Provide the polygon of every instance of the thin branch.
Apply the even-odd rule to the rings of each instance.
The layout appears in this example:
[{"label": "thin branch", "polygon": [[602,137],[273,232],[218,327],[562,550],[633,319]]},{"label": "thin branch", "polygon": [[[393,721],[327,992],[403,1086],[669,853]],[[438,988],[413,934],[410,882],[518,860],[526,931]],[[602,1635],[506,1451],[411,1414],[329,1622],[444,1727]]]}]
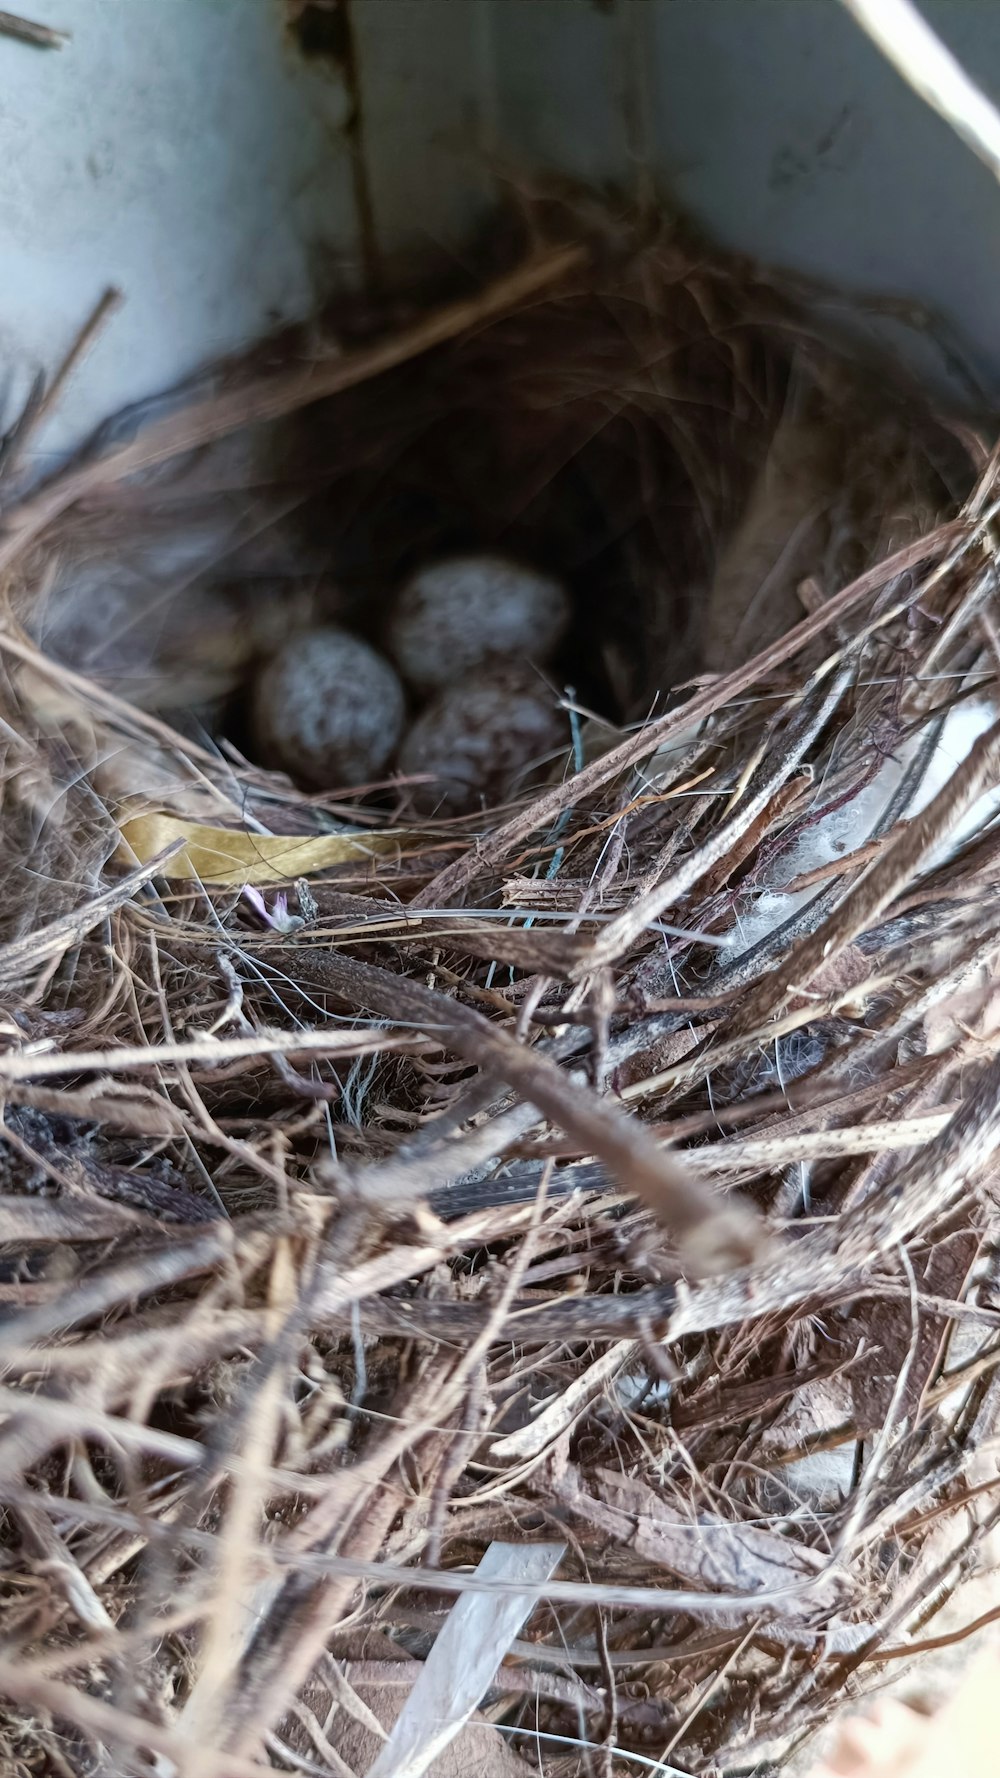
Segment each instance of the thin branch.
[{"label": "thin branch", "polygon": [[57,1052],[49,1054],[8,1054],[0,1057],[0,1081],[15,1082],[94,1072],[116,1074],[180,1064],[194,1063],[209,1067],[240,1058],[253,1059],[276,1055],[355,1056],[374,1053],[410,1051],[416,1046],[426,1049],[426,1041],[411,1036],[390,1034],[380,1027],[374,1032],[315,1030],[286,1032],[258,1031],[254,1035],[229,1038],[206,1037],[160,1044],[125,1046],[106,1050]]},{"label": "thin branch", "polygon": [[[294,977],[383,1016],[407,1020],[504,1081],[608,1164],[625,1190],[639,1195],[681,1242],[692,1271],[725,1270],[767,1246],[763,1223],[749,1206],[721,1199],[691,1176],[680,1159],[670,1156],[643,1125],[622,1115],[611,1103],[580,1085],[537,1049],[528,1049],[476,1011],[437,992],[352,958],[303,946],[282,956]],[[381,1168],[377,1196],[401,1199],[412,1196],[413,1186],[402,1169],[394,1180]],[[354,1189],[366,1196],[364,1168],[353,1173]]]}]

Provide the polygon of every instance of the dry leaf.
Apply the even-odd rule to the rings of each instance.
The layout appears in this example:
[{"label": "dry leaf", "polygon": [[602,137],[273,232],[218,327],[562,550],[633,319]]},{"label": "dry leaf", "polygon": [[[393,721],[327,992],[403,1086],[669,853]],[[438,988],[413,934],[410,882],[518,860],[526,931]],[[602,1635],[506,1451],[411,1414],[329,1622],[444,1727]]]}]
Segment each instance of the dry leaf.
[{"label": "dry leaf", "polygon": [[557,1488],[561,1500],[594,1527],[626,1545],[638,1557],[708,1591],[749,1592],[808,1586],[800,1605],[790,1598],[784,1605],[786,1613],[812,1609],[833,1597],[837,1584],[833,1575],[822,1579],[826,1556],[756,1525],[729,1520],[710,1512],[693,1513],[688,1521],[668,1517],[669,1509],[662,1497],[640,1481],[602,1470],[588,1476],[592,1491],[584,1487],[579,1470],[571,1467]]},{"label": "dry leaf", "polygon": [[418,842],[417,834],[404,830],[373,832],[363,830],[307,836],[260,835],[203,824],[161,812],[135,816],[123,822],[121,829],[122,854],[128,864],[147,862],[181,839],[183,847],[165,863],[162,874],[169,878],[195,879],[208,884],[238,887],[288,881],[361,859],[395,854]]}]

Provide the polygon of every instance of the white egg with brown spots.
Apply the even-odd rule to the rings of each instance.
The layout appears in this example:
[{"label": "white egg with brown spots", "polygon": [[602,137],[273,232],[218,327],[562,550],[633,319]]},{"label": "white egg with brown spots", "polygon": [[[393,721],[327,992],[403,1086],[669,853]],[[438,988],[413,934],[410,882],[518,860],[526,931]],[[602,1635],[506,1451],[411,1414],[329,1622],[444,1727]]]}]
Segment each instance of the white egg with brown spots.
[{"label": "white egg with brown spots", "polygon": [[293,636],[264,667],[254,686],[252,720],[256,743],[265,762],[281,768],[301,783],[317,789],[351,788],[382,776],[396,748],[403,729],[406,708],[404,690],[390,663],[360,638],[336,627],[324,626]]},{"label": "white egg with brown spots", "polygon": [[567,714],[559,708],[555,691],[530,667],[512,661],[483,667],[431,700],[409,731],[398,754],[399,772],[405,777],[427,776],[430,781],[413,785],[411,794],[418,810],[425,814],[457,815],[497,805],[529,781],[531,767],[540,766],[570,740]]},{"label": "white egg with brown spots", "polygon": [[569,627],[570,603],[566,589],[556,578],[501,556],[485,554],[452,558],[423,567],[400,589],[390,615],[387,633],[388,646],[402,676],[416,691],[427,694],[455,683],[459,677],[490,662],[511,659],[543,665],[549,660]]}]

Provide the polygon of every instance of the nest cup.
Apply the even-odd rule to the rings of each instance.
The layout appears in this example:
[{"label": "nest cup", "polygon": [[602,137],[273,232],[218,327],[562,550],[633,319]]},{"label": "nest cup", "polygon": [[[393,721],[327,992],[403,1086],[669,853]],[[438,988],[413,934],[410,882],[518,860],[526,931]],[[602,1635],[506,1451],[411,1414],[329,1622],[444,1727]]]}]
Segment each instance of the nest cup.
[{"label": "nest cup", "polygon": [[[587,1772],[588,1743],[676,1770],[762,1771],[894,1664],[906,1665],[953,1586],[988,1557],[994,1522],[996,1153],[995,974],[995,461],[979,434],[821,338],[794,288],[673,241],[636,251],[558,245],[455,304],[355,333],[341,355],[227,367],[124,442],[113,431],[53,486],[10,506],[4,537],[3,1237],[8,1451],[3,1766],[99,1771],[110,1747],[168,1759],[194,1738],[237,1772],[258,1756],[297,1769],[369,1767],[404,1694],[419,1731],[422,1666],[476,1564],[527,1591],[518,1621],[482,1594],[463,1643],[486,1648],[472,1726],[456,1672],[450,1697],[459,1756],[499,1771]],[[578,733],[537,786],[460,819],[418,821],[392,781],[366,796],[301,787],[248,757],[247,686],[289,626],[337,625],[383,648],[393,592],[424,563],[468,550],[503,552],[567,586],[574,618],[549,671],[577,711]],[[183,677],[197,643],[80,674],[40,614],[83,563],[88,586],[114,566],[166,634],[181,585],[186,624],[215,611],[210,676]]]}]

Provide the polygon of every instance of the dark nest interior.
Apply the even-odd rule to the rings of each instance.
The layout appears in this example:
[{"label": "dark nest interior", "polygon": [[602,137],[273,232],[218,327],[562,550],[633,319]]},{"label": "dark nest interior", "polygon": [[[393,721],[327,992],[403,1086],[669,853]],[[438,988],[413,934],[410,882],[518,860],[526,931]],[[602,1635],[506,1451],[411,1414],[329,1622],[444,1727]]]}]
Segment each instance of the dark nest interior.
[{"label": "dark nest interior", "polygon": [[[10,1775],[138,1773],[237,1778],[249,1773],[750,1774],[807,1769],[826,1721],[974,1626],[998,1514],[998,1003],[997,461],[989,438],[822,340],[794,291],[748,267],[667,240],[633,249],[604,241],[539,247],[493,280],[442,303],[310,329],[112,423],[47,485],[24,485],[17,464],[33,415],[8,440],[0,537],[3,803],[0,1551],[0,1767]],[[246,678],[289,629],[334,616],[378,642],[389,592],[415,564],[485,545],[557,572],[571,589],[575,623],[552,673],[564,690],[567,746],[532,789],[463,819],[417,820],[406,781],[391,772],[363,795],[305,792],[249,755]]]}]

